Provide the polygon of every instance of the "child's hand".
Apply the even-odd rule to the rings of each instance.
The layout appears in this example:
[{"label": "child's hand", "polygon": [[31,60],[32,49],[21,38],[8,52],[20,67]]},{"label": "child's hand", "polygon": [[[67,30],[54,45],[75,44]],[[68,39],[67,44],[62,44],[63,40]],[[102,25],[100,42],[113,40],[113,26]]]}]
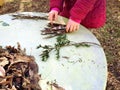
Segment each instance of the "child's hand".
[{"label": "child's hand", "polygon": [[79,23],[76,22],[71,19],[70,18],[67,24],[66,29],[67,32],[71,32],[75,31],[79,29]]},{"label": "child's hand", "polygon": [[52,24],[54,20],[55,21],[58,17],[58,11],[54,10],[51,10],[49,13],[48,19],[49,19]]}]

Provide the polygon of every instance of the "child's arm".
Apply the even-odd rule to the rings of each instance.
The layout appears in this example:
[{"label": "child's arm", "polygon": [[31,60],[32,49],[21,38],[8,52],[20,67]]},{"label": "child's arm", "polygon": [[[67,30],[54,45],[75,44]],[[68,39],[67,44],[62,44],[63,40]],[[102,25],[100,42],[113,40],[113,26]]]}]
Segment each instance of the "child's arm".
[{"label": "child's arm", "polygon": [[50,11],[54,9],[57,9],[57,11],[61,11],[63,8],[63,4],[64,0],[50,0]]},{"label": "child's arm", "polygon": [[71,19],[79,23],[80,23],[81,19],[82,21],[88,13],[90,11],[91,11],[94,5],[97,0],[77,0],[75,4],[71,10],[70,13],[70,19]]},{"label": "child's arm", "polygon": [[66,29],[67,32],[71,32],[75,31],[79,29],[79,24],[81,21],[82,20],[83,20],[90,10],[92,10],[93,7],[96,1],[97,0],[77,0],[75,4],[71,10],[70,11],[70,18],[67,24]]}]

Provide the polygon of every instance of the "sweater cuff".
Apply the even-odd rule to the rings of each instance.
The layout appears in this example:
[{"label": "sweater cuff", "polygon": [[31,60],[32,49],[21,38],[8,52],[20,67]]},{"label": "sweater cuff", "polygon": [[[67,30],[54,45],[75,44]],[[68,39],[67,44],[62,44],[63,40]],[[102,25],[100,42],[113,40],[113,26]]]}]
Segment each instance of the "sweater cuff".
[{"label": "sweater cuff", "polygon": [[71,17],[70,18],[70,19],[78,23],[81,23],[81,20]]},{"label": "sweater cuff", "polygon": [[59,12],[61,11],[57,8],[53,8],[50,10],[54,10]]}]

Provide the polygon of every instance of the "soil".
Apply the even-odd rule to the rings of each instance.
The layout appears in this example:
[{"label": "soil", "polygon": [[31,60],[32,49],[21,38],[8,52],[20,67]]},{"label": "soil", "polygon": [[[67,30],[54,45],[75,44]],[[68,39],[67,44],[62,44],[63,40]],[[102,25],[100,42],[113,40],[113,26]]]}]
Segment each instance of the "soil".
[{"label": "soil", "polygon": [[[108,66],[108,78],[106,90],[120,90],[120,0],[107,0],[107,18],[106,25],[103,27],[99,29],[93,29],[91,30],[100,42],[105,52],[107,58]],[[16,0],[13,2],[7,3],[3,5],[0,9],[0,14],[12,13],[14,12],[23,11],[27,11],[44,12],[48,12],[49,10],[49,4],[48,0],[33,0],[30,2],[26,2],[24,8],[23,6],[21,11],[20,8],[20,0]]]}]

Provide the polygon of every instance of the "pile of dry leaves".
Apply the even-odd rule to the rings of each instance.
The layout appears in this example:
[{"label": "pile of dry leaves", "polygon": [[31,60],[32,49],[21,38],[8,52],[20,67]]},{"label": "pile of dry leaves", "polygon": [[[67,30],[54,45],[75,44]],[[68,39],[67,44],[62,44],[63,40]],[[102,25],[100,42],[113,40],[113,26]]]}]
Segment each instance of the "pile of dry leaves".
[{"label": "pile of dry leaves", "polygon": [[17,48],[10,46],[6,46],[6,48],[4,48],[0,47],[0,66],[2,66],[5,70],[5,76],[1,77],[0,78],[0,89],[5,90],[41,90],[41,88],[38,83],[40,79],[40,75],[38,73],[38,67],[33,56],[30,56],[26,55],[25,50],[21,50],[21,48],[19,44],[18,43],[18,47]]}]

